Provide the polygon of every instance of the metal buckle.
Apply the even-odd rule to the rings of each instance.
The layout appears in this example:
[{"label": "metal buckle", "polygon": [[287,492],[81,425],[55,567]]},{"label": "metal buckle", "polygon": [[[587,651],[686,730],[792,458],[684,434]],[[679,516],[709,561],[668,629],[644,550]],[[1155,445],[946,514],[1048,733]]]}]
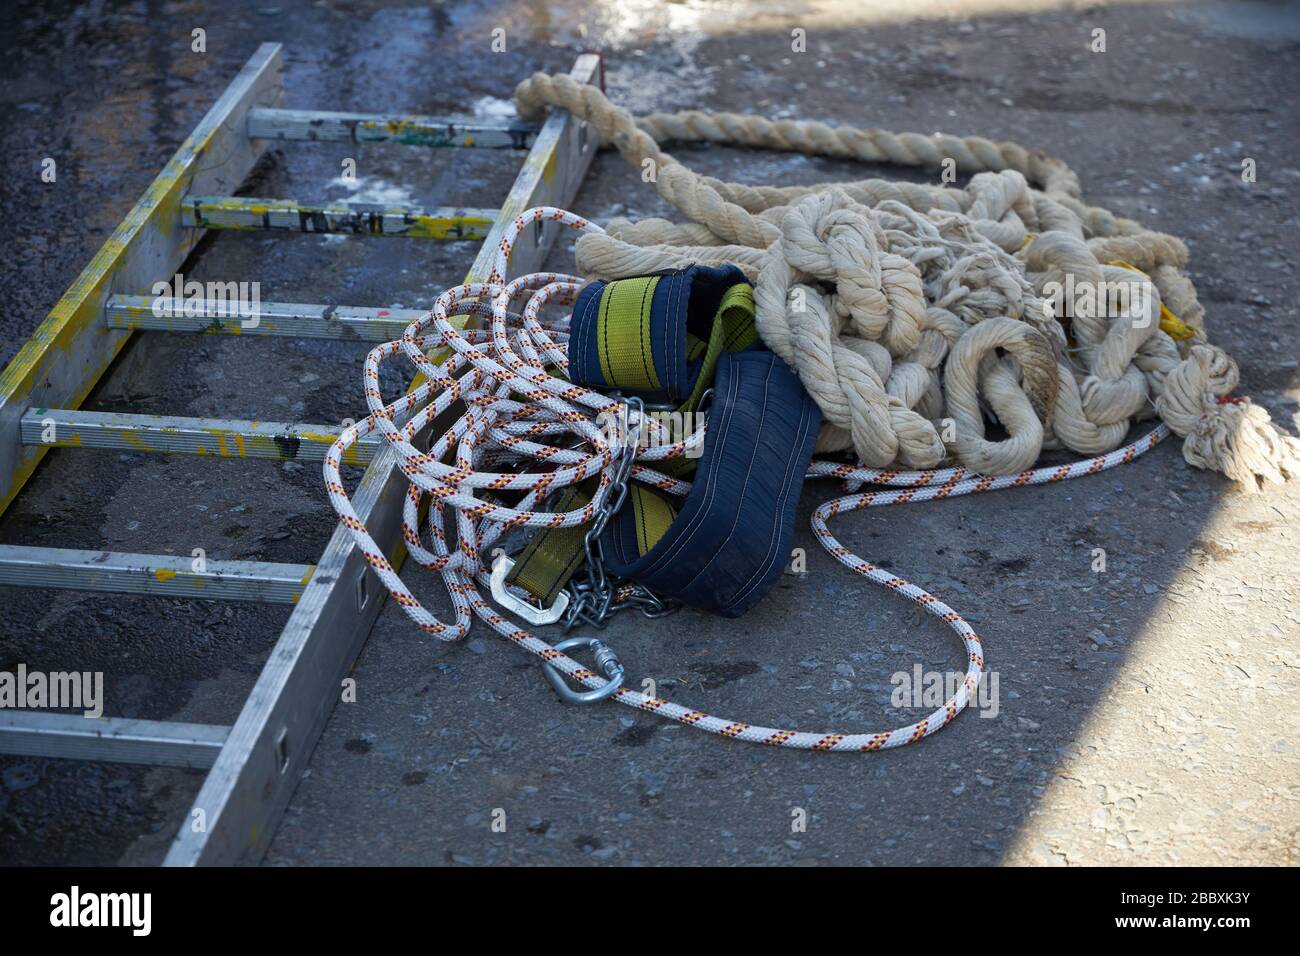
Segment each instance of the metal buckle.
[{"label": "metal buckle", "polygon": [[573,637],[554,644],[554,650],[563,651],[573,647],[585,646],[593,649],[597,668],[609,681],[604,687],[584,692],[573,691],[564,681],[564,675],[549,661],[545,662],[543,672],[561,698],[567,703],[576,705],[594,703],[609,697],[621,688],[625,675],[624,669],[612,649],[597,638],[589,637]]},{"label": "metal buckle", "polygon": [[554,602],[549,608],[543,608],[514,596],[506,588],[506,578],[514,565],[514,560],[501,553],[494,562],[490,578],[490,591],[495,601],[532,625],[538,626],[554,623],[564,616],[569,604],[569,594],[563,590],[558,593]]}]

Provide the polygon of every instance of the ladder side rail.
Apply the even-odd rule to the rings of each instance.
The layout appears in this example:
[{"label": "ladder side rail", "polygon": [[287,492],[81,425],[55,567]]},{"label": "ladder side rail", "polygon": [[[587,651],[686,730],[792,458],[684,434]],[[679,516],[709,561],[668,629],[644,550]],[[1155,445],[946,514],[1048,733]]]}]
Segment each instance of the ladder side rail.
[{"label": "ladder side rail", "polygon": [[200,230],[179,228],[182,201],[188,193],[232,193],[248,175],[267,144],[246,136],[246,115],[253,106],[276,106],[282,94],[282,52],[279,43],[261,45],[18,353],[0,375],[0,514],[8,508],[49,448],[21,444],[20,420],[31,406],[79,407],[131,335],[130,331],[104,325],[104,304],[114,294],[148,292],[155,282],[172,277],[204,233]]}]

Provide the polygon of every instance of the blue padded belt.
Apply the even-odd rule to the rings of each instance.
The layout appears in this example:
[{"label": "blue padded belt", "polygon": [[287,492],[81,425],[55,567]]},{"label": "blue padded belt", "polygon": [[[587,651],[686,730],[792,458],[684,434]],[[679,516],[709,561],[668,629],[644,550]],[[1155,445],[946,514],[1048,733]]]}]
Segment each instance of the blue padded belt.
[{"label": "blue padded belt", "polygon": [[633,580],[658,594],[729,617],[736,617],[759,601],[774,584],[789,556],[795,510],[820,425],[820,413],[795,374],[778,357],[764,350],[722,354],[718,360],[704,449],[690,491],[671,526],[645,554],[639,554],[635,510],[624,507],[612,520],[603,538],[607,567],[613,574]]}]

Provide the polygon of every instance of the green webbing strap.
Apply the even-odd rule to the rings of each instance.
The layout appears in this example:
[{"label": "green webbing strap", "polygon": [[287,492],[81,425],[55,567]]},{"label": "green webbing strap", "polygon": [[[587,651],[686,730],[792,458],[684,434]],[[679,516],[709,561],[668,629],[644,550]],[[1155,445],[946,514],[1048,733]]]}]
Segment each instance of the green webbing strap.
[{"label": "green webbing strap", "polygon": [[694,411],[705,391],[711,386],[718,357],[723,351],[743,351],[759,341],[755,318],[755,307],[752,287],[744,282],[730,287],[723,296],[713,320],[707,344],[692,335],[688,336],[688,361],[697,357],[702,346],[704,350],[704,358],[691,394],[678,410],[683,412]]},{"label": "green webbing strap", "polygon": [[[596,329],[602,376],[616,388],[637,391],[654,391],[663,388],[655,371],[650,333],[650,309],[659,276],[611,281],[602,292]],[[677,410],[683,414],[695,411],[704,394],[712,383],[718,357],[725,351],[743,351],[758,342],[752,286],[739,282],[726,290],[713,317],[708,340],[687,333],[687,361],[703,357],[692,392]],[[507,583],[524,588],[548,608],[585,558],[584,540],[588,524],[573,527],[541,529],[533,536],[507,576]],[[647,487],[633,483],[629,487],[629,504],[636,519],[640,552],[646,554],[666,531],[677,515],[670,501]],[[568,488],[558,497],[553,510],[571,511],[591,500],[597,481],[592,479],[582,485]],[[659,462],[656,469],[676,478],[695,470],[695,460],[682,457]]]},{"label": "green webbing strap", "polygon": [[[726,290],[711,325],[709,339],[706,341],[688,333],[687,361],[693,361],[703,352],[703,360],[692,392],[678,410],[684,414],[694,412],[706,391],[711,387],[718,357],[724,351],[736,352],[745,350],[759,341],[755,319],[755,310],[752,287],[741,282]],[[670,476],[679,478],[695,470],[695,459],[681,457],[660,462],[657,469]]]}]

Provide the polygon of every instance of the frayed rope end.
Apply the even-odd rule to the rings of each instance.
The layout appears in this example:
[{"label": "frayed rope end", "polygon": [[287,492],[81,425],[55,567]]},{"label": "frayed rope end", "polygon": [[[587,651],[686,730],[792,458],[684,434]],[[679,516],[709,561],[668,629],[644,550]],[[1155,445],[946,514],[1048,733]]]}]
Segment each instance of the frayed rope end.
[{"label": "frayed rope end", "polygon": [[1247,492],[1258,492],[1263,484],[1284,482],[1300,478],[1300,440],[1281,433],[1273,424],[1266,410],[1244,398],[1222,398],[1205,413],[1192,431],[1187,434],[1183,448],[1184,458],[1193,466],[1222,473],[1239,484]]}]

